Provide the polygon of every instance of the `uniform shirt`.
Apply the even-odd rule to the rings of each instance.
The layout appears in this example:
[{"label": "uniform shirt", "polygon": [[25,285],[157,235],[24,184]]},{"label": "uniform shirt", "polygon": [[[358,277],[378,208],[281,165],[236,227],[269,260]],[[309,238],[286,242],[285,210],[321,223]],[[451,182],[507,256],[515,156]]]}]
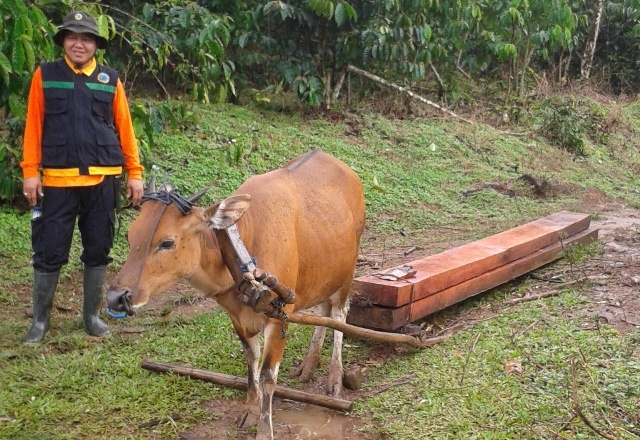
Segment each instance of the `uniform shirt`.
[{"label": "uniform shirt", "polygon": [[[29,96],[25,129],[23,151],[23,160],[20,164],[24,178],[39,177],[39,168],[42,156],[42,129],[45,115],[44,106],[44,97],[41,68],[39,66],[33,76]],[[128,178],[142,180],[142,167],[139,160],[139,155],[128,105],[123,85],[118,78],[113,104],[113,115],[115,128],[118,133],[125,160],[124,167],[128,174]],[[46,186],[63,187],[96,185],[104,179],[104,175],[52,176],[45,175],[42,184]],[[65,61],[75,74],[83,74],[89,77],[97,67],[95,57],[85,69],[76,69],[65,55]]]}]

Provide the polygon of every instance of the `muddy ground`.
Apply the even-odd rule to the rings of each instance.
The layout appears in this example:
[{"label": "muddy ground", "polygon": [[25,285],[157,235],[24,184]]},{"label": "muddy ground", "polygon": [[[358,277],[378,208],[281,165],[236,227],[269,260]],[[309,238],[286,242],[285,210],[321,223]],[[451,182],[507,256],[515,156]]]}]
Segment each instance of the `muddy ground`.
[{"label": "muddy ground", "polygon": [[[594,190],[583,201],[584,212],[593,213],[591,226],[599,230],[599,240],[603,246],[603,254],[571,268],[565,264],[550,265],[541,270],[539,278],[529,282],[531,293],[553,290],[560,280],[579,279],[582,293],[591,300],[585,308],[574,313],[574,317],[583,319],[585,327],[592,327],[596,321],[612,326],[624,334],[640,326],[640,211],[625,206],[619,202],[610,200]],[[274,398],[274,421],[275,439],[284,440],[321,439],[371,440],[378,437],[364,435],[359,431],[366,421],[352,417],[347,414],[315,406]],[[235,422],[243,410],[242,399],[234,400],[220,400],[209,402],[206,409],[216,420],[213,425],[203,425],[180,434],[180,438],[186,440],[225,439],[253,439],[251,433],[235,427]],[[441,313],[435,318],[425,317],[425,324],[435,324],[435,328],[465,328],[495,312],[470,306],[459,313]],[[411,246],[395,249],[384,249],[385,259],[384,267],[388,268],[460,245],[461,243],[438,243],[431,247],[421,242],[419,248],[406,258],[403,253]],[[195,303],[178,305],[179,313],[190,314],[216,307],[212,300],[206,299]],[[371,354],[370,359],[362,361],[362,365],[374,365],[393,355],[393,349]],[[323,393],[323,377],[316,377],[311,383],[304,385],[303,391]],[[345,391],[345,399],[354,400],[382,390]],[[175,298],[177,291],[173,291],[158,300],[156,307],[166,307],[167,298]],[[359,267],[358,273],[374,272],[375,268]],[[178,289],[190,289],[186,284]]]}]

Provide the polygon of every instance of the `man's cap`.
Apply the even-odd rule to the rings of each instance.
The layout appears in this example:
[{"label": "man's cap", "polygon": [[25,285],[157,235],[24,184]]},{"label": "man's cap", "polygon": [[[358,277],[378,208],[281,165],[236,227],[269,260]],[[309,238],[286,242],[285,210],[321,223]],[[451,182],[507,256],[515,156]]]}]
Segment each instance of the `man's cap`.
[{"label": "man's cap", "polygon": [[79,34],[85,33],[92,34],[96,39],[98,49],[105,49],[108,43],[107,39],[101,36],[100,36],[96,20],[92,16],[85,12],[71,12],[65,16],[63,23],[56,34],[53,36],[53,40],[57,45],[62,47],[65,35],[67,32],[71,32]]}]

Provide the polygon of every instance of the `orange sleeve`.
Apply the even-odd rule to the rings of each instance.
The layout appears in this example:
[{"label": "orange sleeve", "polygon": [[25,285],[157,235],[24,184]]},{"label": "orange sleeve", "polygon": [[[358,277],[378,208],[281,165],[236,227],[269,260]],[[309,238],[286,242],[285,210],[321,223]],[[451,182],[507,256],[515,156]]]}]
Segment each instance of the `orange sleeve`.
[{"label": "orange sleeve", "polygon": [[44,96],[42,84],[42,79],[41,68],[38,67],[33,76],[30,88],[27,110],[23,147],[23,160],[20,164],[23,171],[23,178],[39,177],[39,167],[42,156],[42,148],[41,144],[44,119]]},{"label": "orange sleeve", "polygon": [[117,81],[113,105],[113,114],[115,126],[118,133],[125,160],[124,167],[128,174],[128,178],[142,180],[142,174],[143,168],[140,163],[138,147],[133,128],[131,116],[123,85],[119,78]]}]

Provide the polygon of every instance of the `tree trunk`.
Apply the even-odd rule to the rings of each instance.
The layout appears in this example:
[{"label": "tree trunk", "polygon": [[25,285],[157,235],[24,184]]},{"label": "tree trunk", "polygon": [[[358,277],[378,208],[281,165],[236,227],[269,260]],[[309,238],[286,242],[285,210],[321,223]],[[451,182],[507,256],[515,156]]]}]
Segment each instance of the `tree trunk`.
[{"label": "tree trunk", "polygon": [[331,92],[332,76],[331,72],[326,72],[324,76],[324,87],[323,96],[325,107],[326,110],[330,110],[332,104],[331,97]]},{"label": "tree trunk", "polygon": [[443,102],[445,97],[446,90],[442,80],[439,74],[434,65],[430,61],[429,66],[429,67],[434,75],[437,83],[438,85],[438,98],[440,102]]},{"label": "tree trunk", "polygon": [[524,98],[525,94],[526,75],[532,55],[534,51],[534,48],[531,48],[531,42],[530,38],[527,38],[527,41],[522,62],[520,74],[520,78],[518,90],[518,95],[520,98]]},{"label": "tree trunk", "polygon": [[340,94],[347,72],[346,68],[339,71],[338,77],[333,86],[333,91],[331,96],[332,102],[335,105],[340,95]]},{"label": "tree trunk", "polygon": [[581,74],[582,78],[587,79],[590,77],[590,72],[593,64],[593,60],[597,41],[604,4],[604,0],[598,0],[594,7],[591,26],[588,37],[586,42],[585,49],[581,62]]}]

